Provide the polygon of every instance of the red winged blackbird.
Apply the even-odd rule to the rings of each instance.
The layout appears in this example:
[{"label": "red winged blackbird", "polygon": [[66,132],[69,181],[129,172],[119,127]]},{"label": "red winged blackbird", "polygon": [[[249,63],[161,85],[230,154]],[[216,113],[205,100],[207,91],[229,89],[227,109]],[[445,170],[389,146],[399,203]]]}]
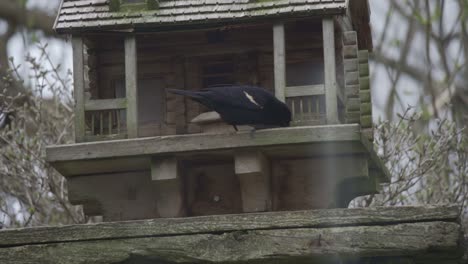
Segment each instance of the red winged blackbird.
[{"label": "red winged blackbird", "polygon": [[221,86],[208,88],[197,91],[193,91],[173,89],[168,89],[168,92],[186,96],[214,111],[218,112],[223,120],[234,127],[237,131],[237,125],[249,125],[255,128],[274,127],[288,127],[291,120],[291,113],[286,105],[265,89],[253,86],[239,86],[233,85],[231,86]]},{"label": "red winged blackbird", "polygon": [[0,108],[0,129],[2,129],[11,123],[11,118],[13,114],[13,112],[9,111],[7,111],[2,108],[1,110]]}]

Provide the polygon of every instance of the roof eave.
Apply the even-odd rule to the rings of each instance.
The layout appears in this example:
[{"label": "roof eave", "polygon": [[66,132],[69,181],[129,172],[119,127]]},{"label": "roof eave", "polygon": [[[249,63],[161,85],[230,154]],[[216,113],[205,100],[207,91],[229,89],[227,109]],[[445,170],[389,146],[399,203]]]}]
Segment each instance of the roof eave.
[{"label": "roof eave", "polygon": [[251,22],[268,21],[282,19],[293,19],[325,17],[340,15],[345,15],[348,5],[344,7],[340,7],[332,9],[317,10],[298,13],[291,13],[283,15],[278,15],[262,17],[248,17],[232,19],[224,19],[204,21],[190,21],[179,23],[170,23],[165,24],[148,22],[144,23],[132,23],[117,25],[84,26],[80,27],[58,27],[58,23],[54,25],[54,30],[59,34],[73,34],[87,32],[120,32],[139,31],[142,29],[156,31],[176,31],[191,28],[216,27],[218,25],[228,23],[242,23]]}]

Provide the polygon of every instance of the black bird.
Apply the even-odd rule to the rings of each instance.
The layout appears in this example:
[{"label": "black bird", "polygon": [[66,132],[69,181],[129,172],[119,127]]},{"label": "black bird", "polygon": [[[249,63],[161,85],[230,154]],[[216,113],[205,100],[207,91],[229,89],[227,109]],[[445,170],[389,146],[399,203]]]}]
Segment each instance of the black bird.
[{"label": "black bird", "polygon": [[233,126],[237,132],[237,125],[249,125],[255,128],[266,127],[288,127],[291,120],[291,113],[289,109],[286,105],[265,89],[256,86],[238,85],[232,85],[230,86],[220,86],[207,88],[199,91],[193,91],[173,89],[168,89],[168,92],[186,96],[214,111],[218,112],[223,120],[227,123]]},{"label": "black bird", "polygon": [[2,109],[0,109],[0,129],[2,129],[11,124],[13,112]]}]

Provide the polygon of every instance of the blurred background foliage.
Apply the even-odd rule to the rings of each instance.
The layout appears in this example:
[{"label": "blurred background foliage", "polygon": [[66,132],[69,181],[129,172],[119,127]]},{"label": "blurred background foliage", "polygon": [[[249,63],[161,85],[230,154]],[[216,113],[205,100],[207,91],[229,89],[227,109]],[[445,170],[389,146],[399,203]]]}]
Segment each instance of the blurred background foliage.
[{"label": "blurred background foliage", "polygon": [[[464,127],[468,122],[468,16],[468,0],[389,0],[369,0],[372,12],[374,48],[371,69],[375,122],[375,147],[392,174],[391,183],[384,185],[380,194],[355,199],[350,206],[415,205],[446,203],[462,203],[466,215],[468,193],[468,131]],[[44,161],[44,150],[46,145],[71,143],[73,138],[73,107],[71,74],[65,65],[70,65],[69,45],[63,37],[55,35],[51,28],[60,1],[0,0],[0,111],[11,112],[12,122],[0,129],[0,223],[7,227],[83,223],[91,220],[85,218],[80,207],[70,205],[67,199],[66,181]]]}]

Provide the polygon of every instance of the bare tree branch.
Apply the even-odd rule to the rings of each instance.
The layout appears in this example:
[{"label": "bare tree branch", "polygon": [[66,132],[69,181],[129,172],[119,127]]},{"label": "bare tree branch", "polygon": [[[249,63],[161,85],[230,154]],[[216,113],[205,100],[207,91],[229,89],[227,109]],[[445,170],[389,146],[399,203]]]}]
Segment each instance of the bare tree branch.
[{"label": "bare tree branch", "polygon": [[40,30],[47,35],[55,35],[55,32],[53,30],[54,16],[39,10],[29,10],[20,5],[20,1],[12,0],[0,0],[0,18],[6,20],[10,25],[12,24],[17,27],[24,27],[30,29]]}]

